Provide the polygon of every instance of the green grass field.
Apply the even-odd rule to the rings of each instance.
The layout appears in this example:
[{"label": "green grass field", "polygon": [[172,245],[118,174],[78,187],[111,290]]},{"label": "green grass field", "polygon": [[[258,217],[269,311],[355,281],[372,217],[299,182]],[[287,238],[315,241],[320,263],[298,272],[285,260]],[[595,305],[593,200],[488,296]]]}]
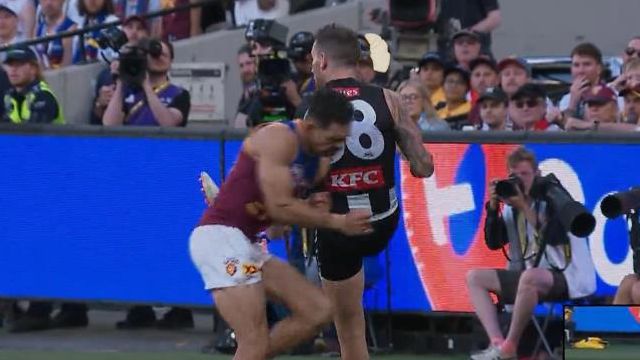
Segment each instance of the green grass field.
[{"label": "green grass field", "polygon": [[635,360],[640,359],[640,345],[618,344],[613,343],[610,346],[603,350],[577,349],[566,349],[565,354],[565,360],[593,360],[597,359],[616,360]]},{"label": "green grass field", "polygon": [[[159,353],[115,353],[67,352],[47,352],[13,351],[0,351],[0,360],[177,360],[229,360],[232,356],[211,355],[183,352]],[[467,359],[467,356],[415,356],[393,355],[385,355],[383,356],[373,356],[372,359],[398,360],[458,360]],[[288,360],[316,360],[339,359],[328,357],[295,357],[280,357],[277,359]]]}]

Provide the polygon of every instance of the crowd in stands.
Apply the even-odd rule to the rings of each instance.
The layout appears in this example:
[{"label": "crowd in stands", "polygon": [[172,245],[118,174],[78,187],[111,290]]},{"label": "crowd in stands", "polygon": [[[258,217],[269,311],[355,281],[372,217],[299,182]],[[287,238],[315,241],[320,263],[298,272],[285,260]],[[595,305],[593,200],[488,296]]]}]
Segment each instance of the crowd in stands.
[{"label": "crowd in stands", "polygon": [[[167,75],[174,56],[172,42],[224,26],[232,16],[236,25],[241,26],[256,18],[276,19],[290,13],[325,5],[325,1],[307,1],[300,5],[294,0],[243,0],[218,2],[149,20],[138,15],[189,3],[194,0],[0,0],[0,45],[10,45],[25,40],[122,20],[121,27],[130,45],[157,38],[162,50],[155,56],[149,56],[149,71],[140,88],[124,85],[118,75],[118,59],[98,46],[98,31],[88,33],[82,38],[65,38],[29,47],[19,46],[0,54],[4,71],[0,73],[0,89],[4,89],[4,107],[0,108],[1,122],[24,123],[64,123],[63,111],[42,76],[43,70],[110,58],[111,63],[98,76],[94,101],[89,122],[96,125],[186,126],[191,103],[189,92],[173,84]],[[532,68],[526,59],[514,55],[496,60],[491,51],[491,31],[500,25],[500,11],[496,0],[448,1],[459,6],[443,8],[438,23],[444,34],[453,22],[460,28],[438,42],[438,49],[425,54],[397,89],[409,115],[425,131],[477,130],[482,131],[636,131],[640,129],[640,36],[631,37],[626,48],[621,49],[624,65],[622,75],[608,79],[601,51],[593,43],[581,43],[566,52],[571,58],[572,83],[566,95],[554,103],[543,86],[532,79]],[[300,50],[290,59],[294,75],[281,84],[287,100],[289,116],[304,114],[305,99],[316,89],[311,71],[313,36],[312,32],[298,32],[291,37],[289,47]],[[233,127],[251,127],[256,121],[252,113],[252,100],[257,90],[257,65],[252,44],[246,44],[236,53],[243,89],[237,117],[228,123]],[[87,326],[86,307],[67,304],[56,318],[50,321],[51,305],[35,303],[32,311],[26,310],[23,323],[15,322],[14,331],[25,331],[58,326]],[[134,307],[119,328],[151,326],[156,323],[155,315],[150,307]],[[377,71],[370,53],[362,57],[359,67],[362,81],[384,85],[384,74]],[[172,309],[162,327],[192,327],[194,322],[187,309]],[[466,8],[465,17],[457,14]]]}]

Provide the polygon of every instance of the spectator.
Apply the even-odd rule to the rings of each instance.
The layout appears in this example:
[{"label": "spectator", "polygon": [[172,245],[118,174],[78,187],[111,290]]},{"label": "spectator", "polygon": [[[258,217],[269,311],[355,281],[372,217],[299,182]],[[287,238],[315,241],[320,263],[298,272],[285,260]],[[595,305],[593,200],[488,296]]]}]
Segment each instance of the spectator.
[{"label": "spectator", "polygon": [[[202,31],[200,23],[202,14],[202,7],[195,7],[189,10],[177,11],[163,16],[159,23],[160,31],[162,38],[171,42],[200,34]],[[159,10],[164,10],[186,5],[197,2],[197,0],[160,0]],[[157,34],[153,34],[153,36],[157,36]]]},{"label": "spectator", "polygon": [[117,79],[115,91],[103,116],[103,124],[111,126],[116,125],[163,126],[186,126],[190,107],[190,96],[188,91],[169,82],[168,74],[174,55],[172,44],[162,40],[162,53],[157,57],[148,56],[148,68],[147,75],[141,86],[142,90],[136,90],[129,85],[125,85],[120,78]]},{"label": "spectator", "polygon": [[447,122],[438,118],[436,113],[429,99],[427,90],[419,81],[409,80],[399,84],[398,91],[411,119],[416,122],[420,129],[424,131],[434,131],[451,130]]},{"label": "spectator", "polygon": [[459,66],[468,71],[469,71],[471,62],[479,57],[481,53],[481,45],[479,36],[474,32],[466,30],[462,30],[455,34],[452,39],[454,46],[453,45],[454,55],[454,62]]},{"label": "spectator", "polygon": [[239,49],[237,58],[243,90],[241,98],[238,106],[237,115],[234,123],[234,127],[239,128],[244,128],[248,127],[247,118],[248,120],[247,109],[250,105],[251,101],[257,90],[257,67],[255,59],[251,54],[252,52],[250,45],[244,45]]},{"label": "spectator", "polygon": [[[109,66],[101,71],[97,78],[94,103],[90,117],[90,124],[95,125],[102,125],[102,117],[111,98],[115,90],[115,84],[114,77],[116,77],[117,71],[119,64],[119,60],[114,60]],[[121,28],[127,37],[127,45],[132,45],[136,44],[141,40],[149,37],[149,32],[147,24],[144,18],[137,16],[132,16],[124,20]]]},{"label": "spectator", "polygon": [[446,102],[443,85],[444,81],[444,63],[439,55],[433,52],[429,52],[424,55],[418,64],[418,73],[419,79],[427,89],[430,95],[430,100],[434,107],[438,108],[439,107]]},{"label": "spectator", "polygon": [[619,94],[624,97],[624,101],[625,105],[624,110],[624,122],[627,124],[640,125],[639,121],[640,113],[640,86],[624,90]]},{"label": "spectator", "polygon": [[453,130],[461,130],[463,126],[468,125],[468,117],[470,110],[470,103],[466,100],[466,95],[470,87],[469,73],[465,69],[458,67],[452,67],[445,70],[444,81],[444,89],[446,101],[444,105],[440,105],[440,109],[436,107],[438,117],[445,120]]},{"label": "spectator", "polygon": [[[123,19],[134,16],[140,16],[148,13],[157,11],[161,9],[161,0],[113,0],[114,12],[118,18]],[[158,18],[155,18],[148,21],[150,36],[157,38],[162,36],[162,19]]]},{"label": "spectator", "polygon": [[[209,32],[225,28],[229,24],[231,24],[231,19],[227,19],[228,11],[227,13],[227,8],[231,2],[229,1],[218,1],[205,4],[196,10],[196,15],[199,9],[200,18],[198,19],[191,18],[191,35],[194,36],[205,32]],[[192,16],[196,16],[195,15],[192,11]]]},{"label": "spectator", "polygon": [[64,10],[65,16],[72,20],[74,23],[79,24],[82,22],[83,17],[80,15],[79,10],[79,0],[65,0],[64,3]]},{"label": "spectator", "polygon": [[480,108],[477,102],[478,97],[489,88],[493,88],[499,86],[499,77],[496,62],[490,59],[482,56],[470,62],[471,78],[471,90],[469,94],[471,106],[471,110],[469,116],[469,121],[479,127],[482,123],[480,119]]},{"label": "spectator", "polygon": [[[25,40],[18,32],[18,18],[16,13],[11,8],[4,5],[0,4],[0,46],[4,46],[19,42]],[[4,60],[5,53],[0,55]]]},{"label": "spectator", "polygon": [[288,49],[289,57],[293,64],[295,69],[295,73],[293,79],[296,85],[298,93],[303,97],[312,95],[316,88],[311,66],[312,61],[311,50],[315,39],[313,33],[302,31],[293,35],[290,40]]},{"label": "spectator", "polygon": [[629,60],[633,59],[634,58],[640,58],[640,36],[634,36],[628,43],[622,55],[623,63],[623,64],[627,64]]},{"label": "spectator", "polygon": [[[637,129],[637,118],[634,124],[629,124],[618,122],[620,119],[618,104],[618,97],[614,90],[605,85],[597,85],[590,88],[589,92],[582,95],[586,110],[584,119],[578,119],[570,116],[566,121],[565,127],[566,131],[593,130],[618,131],[633,131]],[[632,96],[633,91],[628,92],[624,91],[625,95]]]},{"label": "spectator", "polygon": [[477,104],[480,110],[480,115],[481,125],[480,129],[486,131],[490,130],[492,131],[507,130],[508,98],[505,92],[498,87],[493,87],[485,90],[478,98]]},{"label": "spectator", "polygon": [[17,17],[17,34],[20,39],[29,39],[33,38],[36,19],[36,13],[35,2],[31,0],[3,0],[1,5],[11,9],[11,10]]},{"label": "spectator", "polygon": [[359,74],[359,80],[365,83],[384,87],[387,82],[386,74],[389,68],[390,60],[391,57],[386,43],[379,35],[371,33],[358,36],[360,47],[360,58],[357,65],[357,70]]},{"label": "spectator", "polygon": [[[112,0],[79,0],[78,6],[79,14],[84,17],[78,25],[80,29],[102,24],[119,21],[119,18],[114,13],[114,6]],[[106,56],[100,49],[98,45],[97,40],[100,34],[100,30],[95,30],[84,34],[83,39],[83,43],[76,42],[75,51],[73,61],[74,64],[97,61]]]},{"label": "spectator", "polygon": [[[581,43],[572,50],[571,57],[572,64],[571,67],[571,73],[573,81],[569,93],[564,96],[560,101],[559,106],[566,116],[580,119],[584,118],[585,112],[585,104],[583,96],[589,92],[591,88],[597,85],[604,85],[602,77],[603,71],[602,55],[599,49],[594,45],[590,43]],[[622,101],[620,101],[619,108],[623,107]]]},{"label": "spectator", "polygon": [[530,81],[531,73],[531,69],[526,60],[519,57],[507,57],[500,61],[497,66],[499,73],[500,87],[507,95],[509,97],[513,96],[517,90]]},{"label": "spectator", "polygon": [[479,57],[471,62],[470,65],[471,79],[470,77],[471,89],[470,97],[472,105],[475,104],[479,96],[489,88],[493,88],[499,86],[499,74],[496,62],[486,57]]},{"label": "spectator", "polygon": [[4,121],[18,124],[29,123],[51,123],[60,124],[64,123],[62,110],[57,101],[55,96],[47,84],[43,79],[42,70],[38,62],[37,56],[33,50],[25,46],[18,46],[8,51],[3,67],[7,73],[11,86],[9,92],[5,95],[4,102],[6,109]]},{"label": "spectator", "polygon": [[[77,25],[65,15],[63,7],[65,1],[61,0],[40,0],[41,11],[38,18],[36,30],[36,37],[43,37],[77,29]],[[65,37],[67,38],[54,40],[47,43],[38,43],[35,47],[40,57],[41,63],[44,68],[57,68],[71,64],[73,56],[72,51],[73,37]]]},{"label": "spectator", "polygon": [[501,25],[501,15],[497,0],[448,0],[441,2],[441,6],[436,26],[436,33],[439,34],[438,43],[438,49],[442,57],[446,59],[448,55],[448,51],[451,47],[449,43],[453,34],[462,29],[477,33],[481,43],[482,53],[491,55],[491,32]]},{"label": "spectator", "polygon": [[634,88],[640,85],[640,58],[631,58],[627,61],[626,61],[622,69],[622,74],[614,81],[607,85],[618,92],[624,91],[622,90],[629,88]]},{"label": "spectator", "polygon": [[545,91],[540,85],[528,83],[522,86],[515,94],[511,96],[509,104],[509,115],[510,119],[513,123],[513,130],[536,131],[555,130],[559,129],[557,125],[551,123],[557,115],[554,112],[554,118],[550,122],[546,117],[547,107],[546,100],[547,96]]},{"label": "spectator", "polygon": [[234,14],[236,26],[245,26],[251,21],[257,19],[277,19],[289,15],[289,0],[236,0],[234,6]]}]

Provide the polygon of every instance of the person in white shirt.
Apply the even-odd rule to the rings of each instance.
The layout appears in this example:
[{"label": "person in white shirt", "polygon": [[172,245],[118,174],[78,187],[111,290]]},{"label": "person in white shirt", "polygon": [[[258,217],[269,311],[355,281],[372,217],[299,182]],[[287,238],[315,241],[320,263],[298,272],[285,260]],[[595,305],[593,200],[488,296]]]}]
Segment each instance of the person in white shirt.
[{"label": "person in white shirt", "polygon": [[34,0],[0,0],[0,4],[12,10],[16,15],[18,20],[17,25],[17,31],[19,39],[31,39],[34,35],[36,19],[36,10]]},{"label": "person in white shirt", "polygon": [[[475,269],[467,272],[467,283],[470,297],[477,315],[491,342],[489,348],[470,357],[475,360],[504,359],[515,359],[518,345],[535,307],[539,301],[553,301],[583,298],[596,292],[596,274],[586,239],[577,237],[563,229],[556,217],[549,217],[548,204],[544,201],[532,197],[531,192],[535,180],[540,174],[535,154],[521,146],[508,155],[507,163],[509,171],[520,183],[514,186],[516,195],[499,199],[496,190],[496,180],[490,182],[490,201],[486,204],[487,216],[485,224],[485,242],[490,249],[498,250],[509,244],[507,269]],[[500,329],[496,307],[491,298],[490,293],[496,294],[504,304],[514,304],[510,327],[506,339]],[[543,248],[543,257],[539,257],[542,241],[548,243]],[[500,201],[505,204],[500,211]],[[535,267],[537,258],[541,261]]]},{"label": "person in white shirt", "polygon": [[251,21],[257,19],[266,19],[271,20],[280,18],[289,15],[289,0],[236,0],[234,6],[235,26],[245,26]]}]

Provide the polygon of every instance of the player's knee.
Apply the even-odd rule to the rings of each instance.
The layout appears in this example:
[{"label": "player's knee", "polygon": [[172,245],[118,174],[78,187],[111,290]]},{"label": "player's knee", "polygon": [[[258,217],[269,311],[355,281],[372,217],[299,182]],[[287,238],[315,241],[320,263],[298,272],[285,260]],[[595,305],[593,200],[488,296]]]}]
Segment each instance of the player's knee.
[{"label": "player's knee", "polygon": [[316,327],[321,327],[331,322],[333,315],[333,306],[331,302],[327,296],[323,295],[315,297],[314,302],[305,316],[311,326]]}]

